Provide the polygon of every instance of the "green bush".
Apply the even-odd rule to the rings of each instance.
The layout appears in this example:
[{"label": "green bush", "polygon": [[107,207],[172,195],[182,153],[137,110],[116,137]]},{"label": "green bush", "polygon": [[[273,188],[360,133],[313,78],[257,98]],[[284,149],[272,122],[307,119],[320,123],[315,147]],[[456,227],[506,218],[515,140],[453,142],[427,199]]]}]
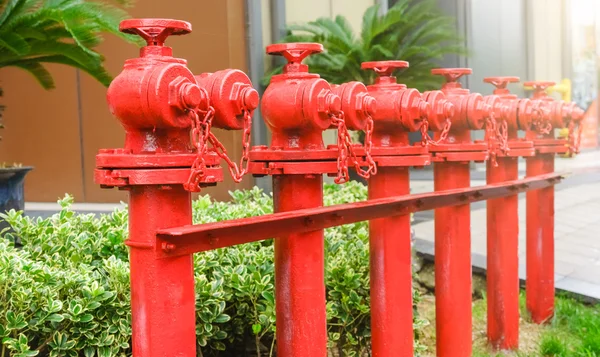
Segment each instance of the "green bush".
[{"label": "green bush", "polygon": [[[129,270],[127,248],[123,243],[127,235],[127,212],[123,208],[99,217],[75,213],[69,208],[73,200],[68,196],[60,201],[63,210],[47,219],[25,217],[19,212],[10,211],[4,218],[14,227],[15,234],[4,231],[5,240],[0,240],[0,337],[3,341],[0,356],[130,356],[130,317]],[[227,351],[226,355],[244,356],[249,352],[254,355],[257,348],[265,357],[273,350],[275,325],[273,285],[273,241],[264,241],[212,251],[195,255],[196,308],[197,314],[197,339],[201,356],[218,355],[220,351]],[[356,356],[368,349],[370,339],[368,253],[368,230],[366,222],[326,229],[326,275],[328,328],[330,344],[345,356]],[[255,188],[251,190],[231,192],[232,202],[213,202],[207,195],[193,202],[195,224],[272,213],[272,198]],[[326,185],[324,202],[328,205],[366,199],[366,190],[363,185],[352,182],[342,186]],[[23,248],[15,248],[12,242],[16,234],[21,238]],[[424,323],[416,318],[416,327]]]}]

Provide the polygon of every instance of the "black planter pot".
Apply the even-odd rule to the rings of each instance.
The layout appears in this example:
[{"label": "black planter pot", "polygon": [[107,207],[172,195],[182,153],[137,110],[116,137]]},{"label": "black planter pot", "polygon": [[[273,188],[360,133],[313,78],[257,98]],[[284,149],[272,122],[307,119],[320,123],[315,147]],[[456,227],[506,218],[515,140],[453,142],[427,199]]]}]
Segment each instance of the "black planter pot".
[{"label": "black planter pot", "polygon": [[[6,168],[0,169],[0,213],[4,213],[12,209],[19,210],[24,210],[24,179],[27,173],[33,169],[33,167],[15,167],[13,168]],[[0,219],[0,231],[9,226],[8,223]]]}]

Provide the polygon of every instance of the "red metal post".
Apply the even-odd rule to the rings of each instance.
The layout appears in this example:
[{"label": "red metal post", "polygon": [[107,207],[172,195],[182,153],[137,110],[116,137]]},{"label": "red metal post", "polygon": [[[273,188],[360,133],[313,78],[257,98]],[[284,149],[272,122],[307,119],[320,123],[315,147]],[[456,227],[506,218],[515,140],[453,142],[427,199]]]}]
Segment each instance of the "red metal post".
[{"label": "red metal post", "polygon": [[[487,333],[490,344],[498,350],[518,349],[519,333],[519,287],[518,264],[518,195],[488,200],[487,206]],[[518,156],[530,157],[535,154],[532,141],[518,138],[517,130],[530,130],[533,117],[533,107],[530,99],[519,99],[505,88],[510,83],[519,82],[519,77],[488,77],[483,81],[495,85],[494,95],[500,98],[500,102],[506,105],[506,111],[498,125],[498,131],[495,136],[498,155],[495,166],[491,161],[487,161],[487,185],[518,179]]]},{"label": "red metal post", "polygon": [[[413,337],[411,245],[410,214],[373,220],[369,222],[370,244],[370,274],[372,354],[377,357],[412,356],[414,351]],[[454,108],[441,97],[429,104],[417,90],[408,88],[402,84],[398,83],[392,74],[396,69],[408,67],[408,63],[403,61],[363,62],[362,68],[374,70],[378,75],[374,84],[367,87],[369,92],[377,101],[377,112],[373,116],[373,152],[387,148],[386,156],[394,155],[398,158],[412,156],[412,163],[420,166],[429,164],[430,160],[426,146],[411,147],[408,138],[408,132],[420,130],[434,106],[437,111],[442,106],[441,114],[449,116]],[[376,154],[372,157],[378,164],[378,175],[371,176],[368,182],[369,199],[382,198],[410,193],[409,166],[406,161],[386,162],[380,161],[381,157]]]},{"label": "red metal post", "polygon": [[[185,60],[172,57],[172,49],[163,45],[168,36],[190,33],[192,25],[182,21],[163,19],[132,19],[123,21],[120,25],[121,32],[140,35],[148,44],[141,49],[139,58],[127,60],[123,70],[113,81],[108,89],[107,98],[111,113],[120,120],[126,131],[125,147],[121,149],[102,149],[96,158],[95,181],[105,187],[117,187],[130,191],[129,212],[129,239],[125,242],[130,248],[132,327],[132,344],[133,356],[196,356],[196,317],[192,252],[182,255],[165,257],[164,253],[175,249],[176,243],[157,242],[156,235],[157,230],[192,224],[191,191],[199,191],[202,186],[214,185],[224,179],[219,160],[225,154],[206,150],[207,140],[214,145],[218,143],[210,131],[211,126],[235,130],[239,118],[225,108],[231,109],[241,117],[248,118],[257,103],[257,92],[250,87],[248,77],[239,71],[227,72],[237,77],[235,82],[218,77],[212,86],[201,85],[186,66]],[[218,104],[216,109],[209,104],[212,98]],[[190,130],[194,140],[190,144]],[[236,101],[235,92],[241,96]],[[216,94],[217,87],[223,90]]]},{"label": "red metal post", "polygon": [[[526,277],[526,305],[533,321],[540,324],[546,322],[553,316],[554,310],[554,186],[539,190],[526,192],[526,217],[527,221],[526,230]],[[554,153],[546,153],[527,158],[526,176],[531,177],[554,172]]]},{"label": "red metal post", "polygon": [[[527,221],[526,236],[527,261],[526,270],[526,305],[533,321],[539,324],[549,321],[554,313],[554,187],[528,192],[526,196],[526,217]],[[580,127],[580,122],[583,117],[583,111],[572,103],[567,103],[560,101],[555,101],[544,92],[554,82],[525,82],[525,86],[534,87],[533,101],[535,108],[543,114],[543,120],[525,135],[534,142],[537,155],[527,159],[526,173],[527,177],[554,172],[554,154],[574,153],[578,152],[578,137],[572,136],[569,140],[555,139],[553,129],[569,127],[572,135],[577,123]]]},{"label": "red metal post", "polygon": [[[470,204],[435,209],[435,264],[436,308],[436,356],[450,357],[471,355],[472,342],[471,282],[472,280],[470,234]],[[457,109],[452,119],[452,126],[445,139],[438,145],[433,146],[429,149],[434,155],[434,190],[438,191],[470,187],[470,172],[469,161],[484,161],[489,157],[487,144],[472,143],[470,130],[482,129],[493,107],[484,103],[482,96],[462,88],[457,81],[460,76],[472,73],[467,67],[456,69],[434,69],[431,73],[445,76],[447,81],[442,90]],[[443,133],[437,132],[436,137],[440,139]]]},{"label": "red metal post", "polygon": [[[307,56],[324,50],[321,44],[304,43],[300,44],[276,44],[267,47],[267,53],[284,56],[288,61],[282,74],[273,77],[263,96],[262,107],[263,118],[273,134],[271,148],[258,147],[253,150],[251,158],[258,168],[255,173],[273,169],[278,163],[282,169],[278,172],[267,171],[266,174],[273,174],[274,206],[276,212],[281,212],[323,206],[323,184],[321,167],[308,161],[306,155],[317,153],[316,161],[326,159],[330,153],[324,147],[321,133],[332,125],[332,117],[339,116],[342,103],[340,97],[332,92],[330,85],[316,74],[308,73],[308,67],[300,62]],[[275,242],[276,317],[277,356],[318,357],[325,357],[327,353],[326,305],[324,277],[324,253],[323,230],[319,229],[311,232],[293,233],[277,238]],[[301,156],[301,162],[294,162],[293,152]],[[337,152],[332,161],[335,169]]]},{"label": "red metal post", "polygon": [[[287,356],[327,356],[326,302],[324,276],[324,234],[322,229],[311,232],[303,233],[295,233],[275,239],[275,279],[277,331],[277,347],[278,355]],[[306,208],[320,207],[323,203],[323,186],[322,175],[278,175],[273,177],[274,208],[276,212],[283,212]]]}]

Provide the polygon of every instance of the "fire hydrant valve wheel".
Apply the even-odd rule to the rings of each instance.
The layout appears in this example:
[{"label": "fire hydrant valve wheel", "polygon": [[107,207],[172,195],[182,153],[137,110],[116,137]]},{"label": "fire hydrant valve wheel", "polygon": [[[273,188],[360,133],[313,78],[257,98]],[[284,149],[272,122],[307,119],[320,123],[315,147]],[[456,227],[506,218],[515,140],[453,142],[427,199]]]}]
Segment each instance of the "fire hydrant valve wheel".
[{"label": "fire hydrant valve wheel", "polygon": [[148,46],[162,46],[169,35],[182,35],[191,33],[192,29],[191,24],[185,21],[168,19],[129,19],[121,22],[119,28],[120,32],[138,35],[146,41]]},{"label": "fire hydrant valve wheel", "polygon": [[379,75],[384,76],[391,76],[394,71],[399,69],[408,68],[410,63],[406,61],[396,60],[391,60],[389,61],[378,61],[364,62],[360,65],[362,69],[370,69],[374,71]]}]

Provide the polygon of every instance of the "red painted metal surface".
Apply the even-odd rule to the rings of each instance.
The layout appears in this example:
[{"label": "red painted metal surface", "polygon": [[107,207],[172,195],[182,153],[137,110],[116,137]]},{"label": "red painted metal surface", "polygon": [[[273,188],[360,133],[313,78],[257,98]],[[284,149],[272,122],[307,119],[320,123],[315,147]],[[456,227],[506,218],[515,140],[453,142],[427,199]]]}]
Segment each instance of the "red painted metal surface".
[{"label": "red painted metal surface", "polygon": [[[518,264],[518,195],[487,200],[487,333],[489,342],[494,348],[502,350],[517,349],[519,338],[519,287]],[[498,148],[496,163],[487,162],[487,184],[491,184],[518,179],[518,156],[530,157],[536,154],[531,140],[518,139],[518,130],[530,130],[534,115],[532,102],[528,99],[520,99],[506,88],[509,83],[519,83],[519,77],[488,77],[483,81],[495,85],[494,94],[506,108],[502,119],[498,125],[499,129],[504,127],[505,132],[498,131],[496,138]],[[503,150],[500,138],[504,136],[506,146]]]},{"label": "red painted metal surface", "polygon": [[[549,187],[542,189],[528,192],[526,196],[526,218],[527,222],[526,231],[526,252],[527,256],[526,277],[526,305],[533,321],[537,323],[547,322],[553,316],[554,310],[554,187]],[[527,158],[526,176],[531,177],[554,172],[554,153],[549,154],[539,154],[533,157]]]},{"label": "red painted metal surface", "polygon": [[[372,220],[369,224],[370,246],[370,276],[372,355],[378,357],[413,356],[412,276],[410,215],[403,215]],[[373,116],[373,130],[372,145],[376,148],[397,148],[399,153],[410,147],[408,133],[427,125],[427,116],[432,110],[432,105],[425,100],[418,91],[398,82],[393,75],[394,70],[409,67],[408,61],[378,61],[362,63],[362,69],[373,70],[377,75],[374,84],[367,86],[368,93],[377,101],[378,109]],[[376,175],[368,180],[369,200],[410,193],[408,167],[396,160],[389,166],[381,167]],[[430,163],[427,148],[423,145],[423,152],[410,157],[412,162]],[[375,155],[375,161],[381,165],[379,158]]]},{"label": "red painted metal surface", "polygon": [[[437,208],[434,213],[435,227],[435,278],[436,310],[436,356],[448,357],[471,356],[472,344],[471,282],[472,276],[471,272],[470,225],[470,207],[468,203],[450,207]],[[434,188],[437,194],[443,190],[466,188],[470,186],[470,170],[468,162],[434,162]]]},{"label": "red painted metal surface", "polygon": [[[425,211],[447,206],[451,207],[501,197],[552,186],[558,183],[565,175],[557,173],[544,175],[490,185],[475,187],[470,187],[437,192],[372,199],[362,202],[350,203],[285,212],[199,225],[190,225],[158,230],[157,234],[158,242],[174,243],[173,249],[161,253],[163,257],[171,257],[253,242],[280,236],[290,232],[303,233],[340,225],[386,217],[393,215],[404,215],[414,212]],[[162,244],[157,244],[156,249],[162,251]]]},{"label": "red painted metal surface", "polygon": [[[527,276],[526,290],[527,308],[536,323],[545,323],[553,316],[554,308],[554,187],[541,190],[528,192],[526,198],[527,212],[526,242],[527,248],[527,264],[526,268]],[[574,154],[578,152],[578,141],[574,132],[576,126],[582,127],[580,121],[583,116],[583,111],[572,103],[557,101],[547,95],[546,89],[555,84],[552,82],[525,82],[525,86],[533,87],[534,92],[532,98],[535,108],[543,114],[539,124],[526,133],[526,137],[534,142],[536,155],[527,159],[526,175],[530,177],[541,174],[554,172],[554,154]],[[570,134],[568,140],[556,139],[554,131],[549,128],[564,128],[569,127]]]},{"label": "red painted metal surface", "polygon": [[[470,204],[435,209],[435,274],[436,296],[436,356],[463,356],[471,354],[471,336],[472,332],[471,307]],[[443,138],[443,132],[436,132],[436,139],[440,140],[442,145],[435,145],[430,148],[434,162],[434,188],[436,192],[451,189],[466,188],[470,186],[470,172],[469,161],[482,161],[488,158],[488,146],[478,147],[472,142],[470,130],[481,130],[495,107],[485,103],[481,95],[462,88],[458,80],[461,76],[473,72],[468,68],[441,68],[432,70],[432,74],[445,76],[446,81],[441,90],[456,109],[451,119],[452,126]],[[462,326],[455,329],[451,326]]]},{"label": "red painted metal surface", "polygon": [[[251,86],[247,76],[240,71],[228,70],[196,78],[187,67],[185,60],[172,57],[172,49],[163,45],[168,36],[190,33],[192,25],[183,21],[163,19],[133,19],[123,21],[120,26],[122,32],[140,35],[148,44],[141,49],[139,58],[127,60],[123,70],[113,81],[108,90],[107,99],[111,112],[122,124],[126,132],[124,149],[101,149],[96,158],[95,181],[104,187],[119,187],[129,191],[129,239],[125,242],[130,248],[132,324],[132,342],[133,356],[196,356],[195,301],[192,254],[157,259],[162,255],[162,246],[157,250],[156,230],[191,224],[191,191],[198,191],[201,187],[214,185],[224,179],[220,159],[225,159],[230,167],[234,166],[222,146],[210,131],[212,126],[228,129],[245,129],[244,141],[249,147],[249,127],[252,111],[258,106],[258,94]],[[214,146],[210,151],[207,146],[208,141]]]},{"label": "red painted metal surface", "polygon": [[[118,186],[129,190],[129,238],[126,242],[130,249],[132,325],[132,348],[134,356],[162,356],[169,355],[192,356],[196,354],[194,280],[191,254],[165,259],[157,259],[155,232],[159,229],[182,225],[191,224],[191,195],[182,186],[189,176],[194,153],[190,148],[189,132],[193,118],[193,111],[208,104],[207,93],[197,85],[193,75],[186,66],[186,61],[172,57],[172,49],[163,45],[168,36],[189,33],[192,26],[182,21],[159,19],[134,19],[123,21],[120,26],[121,31],[141,35],[148,44],[141,49],[139,58],[127,60],[123,70],[114,80],[108,90],[107,99],[112,114],[120,120],[126,131],[125,149],[101,150],[97,157],[96,182],[106,187]],[[207,158],[209,169],[202,185],[213,184],[222,179],[222,172],[217,160]]]},{"label": "red painted metal surface", "polygon": [[[371,220],[369,224],[369,233],[371,317],[371,337],[372,356],[386,356],[413,355],[412,275],[412,269],[410,215],[406,214]],[[368,179],[369,199],[375,199],[409,194],[409,167],[381,167],[378,174]]]},{"label": "red painted metal surface", "polygon": [[[323,143],[322,132],[334,125],[334,120],[343,123],[341,116],[342,100],[332,90],[330,84],[315,74],[309,73],[307,65],[301,63],[307,55],[323,51],[322,45],[311,43],[287,43],[267,46],[267,54],[284,56],[288,61],[282,74],[274,76],[264,93],[261,106],[263,117],[272,134],[271,148],[259,147],[252,150],[252,173],[261,175],[273,174],[275,212],[322,206],[322,174],[334,165],[340,181],[347,176],[347,164],[343,156],[345,148],[341,147],[335,154],[330,156]],[[277,346],[277,354],[283,356],[327,356],[327,338],[325,304],[323,229],[309,232],[282,233],[275,246],[275,254]],[[312,161],[305,161],[292,158],[287,152],[312,153]]]},{"label": "red painted metal surface", "polygon": [[[322,229],[309,232],[300,232],[289,234],[289,229],[275,240],[275,272],[277,355],[282,356],[327,356],[326,302],[324,276],[324,234]],[[273,179],[274,201],[275,212],[283,212],[306,208],[320,207],[323,203],[322,175],[276,175]]]}]

